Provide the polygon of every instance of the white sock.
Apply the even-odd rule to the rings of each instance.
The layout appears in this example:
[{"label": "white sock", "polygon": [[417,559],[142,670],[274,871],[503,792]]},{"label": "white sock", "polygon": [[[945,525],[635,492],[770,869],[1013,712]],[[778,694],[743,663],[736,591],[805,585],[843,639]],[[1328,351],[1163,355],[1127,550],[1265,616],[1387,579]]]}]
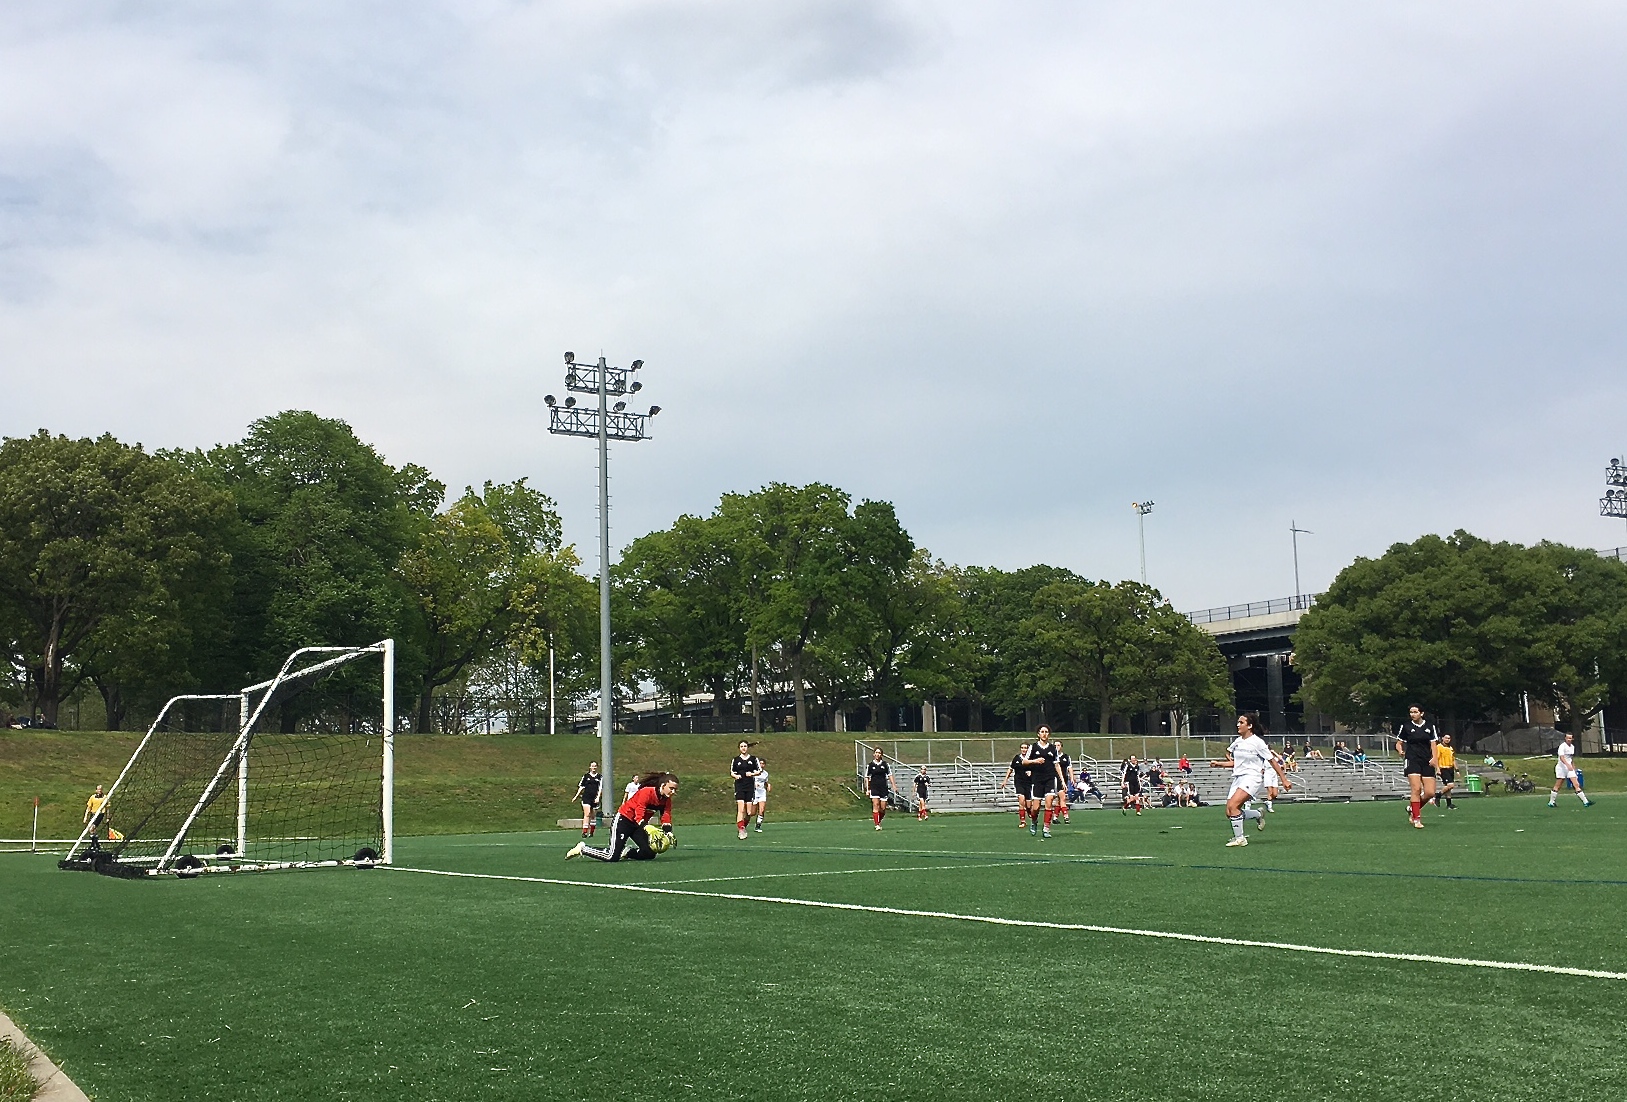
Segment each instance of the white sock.
[{"label": "white sock", "polygon": [[1239,819],[1258,819],[1262,818],[1262,813],[1259,809],[1251,808],[1244,808]]},{"label": "white sock", "polygon": [[1239,816],[1237,817],[1229,817],[1229,821],[1232,827],[1235,837],[1244,837],[1243,818]]},{"label": "white sock", "polygon": [[1273,801],[1269,799],[1266,802],[1266,809],[1269,811],[1274,811]]}]

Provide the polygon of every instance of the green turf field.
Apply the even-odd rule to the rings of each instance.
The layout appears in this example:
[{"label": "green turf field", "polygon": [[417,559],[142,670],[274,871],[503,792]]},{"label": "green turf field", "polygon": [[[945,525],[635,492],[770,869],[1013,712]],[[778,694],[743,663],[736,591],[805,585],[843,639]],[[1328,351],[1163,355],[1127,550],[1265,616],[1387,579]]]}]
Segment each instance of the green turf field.
[{"label": "green turf field", "polygon": [[[1085,1098],[1527,1098],[1627,1096],[1627,943],[1620,934],[1627,888],[1627,800],[1607,796],[1592,810],[1535,797],[1471,801],[1413,831],[1397,803],[1282,807],[1246,849],[1228,849],[1220,811],[1080,812],[1047,843],[1017,829],[1014,816],[890,817],[880,834],[864,819],[776,824],[740,843],[729,826],[680,826],[680,847],[654,862],[611,865],[560,859],[575,837],[561,832],[403,839],[396,870],[328,870],[140,883],[60,871],[43,855],[0,854],[0,1005],[97,1099],[586,1099],[590,1098],[1003,1099],[1042,1093]],[[1491,967],[1497,963],[1612,973],[1595,976]],[[1267,943],[1173,940],[1158,933]],[[1409,961],[1408,953],[1480,962]],[[1379,953],[1340,957],[1305,948]]]}]

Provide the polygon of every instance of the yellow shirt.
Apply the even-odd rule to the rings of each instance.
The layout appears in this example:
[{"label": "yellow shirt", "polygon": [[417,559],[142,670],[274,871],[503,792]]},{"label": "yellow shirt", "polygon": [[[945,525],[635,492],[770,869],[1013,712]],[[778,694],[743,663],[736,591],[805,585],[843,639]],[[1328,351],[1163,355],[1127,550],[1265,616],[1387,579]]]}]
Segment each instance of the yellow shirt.
[{"label": "yellow shirt", "polygon": [[1438,746],[1438,764],[1440,768],[1453,768],[1455,763],[1455,751],[1450,747],[1443,744]]},{"label": "yellow shirt", "polygon": [[87,810],[86,814],[87,820],[95,816],[101,812],[107,801],[107,796],[97,796],[93,795],[87,799]]}]

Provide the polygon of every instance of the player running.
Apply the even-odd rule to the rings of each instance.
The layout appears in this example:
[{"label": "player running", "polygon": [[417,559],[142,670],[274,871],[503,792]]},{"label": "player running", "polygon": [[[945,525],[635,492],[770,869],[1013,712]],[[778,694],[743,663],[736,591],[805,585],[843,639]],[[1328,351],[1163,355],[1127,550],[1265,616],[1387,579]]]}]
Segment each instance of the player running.
[{"label": "player running", "polygon": [[1264,829],[1263,813],[1257,809],[1243,806],[1259,795],[1265,783],[1265,771],[1270,768],[1282,782],[1282,789],[1289,792],[1292,786],[1263,737],[1263,726],[1255,713],[1240,714],[1236,724],[1237,736],[1228,747],[1228,758],[1209,762],[1213,768],[1229,767],[1233,770],[1226,805],[1227,815],[1234,837],[1224,844],[1228,847],[1244,847],[1249,844],[1244,831],[1244,820],[1254,818],[1258,829]]},{"label": "player running", "polygon": [[[585,841],[577,843],[565,856],[567,860],[584,856],[598,861],[615,862],[625,859],[650,860],[657,856],[650,843],[648,828],[650,821],[658,816],[662,828],[669,835],[673,835],[671,804],[679,785],[679,778],[672,773],[656,772],[645,776],[631,797],[622,804],[612,826],[609,844],[605,847],[589,847]],[[634,852],[624,853],[630,841],[636,847]]]},{"label": "player running", "polygon": [[1043,813],[1043,838],[1052,838],[1050,827],[1052,821],[1056,787],[1060,774],[1058,762],[1058,747],[1050,741],[1050,729],[1043,725],[1038,728],[1036,742],[1031,745],[1026,763],[1031,767],[1029,810],[1031,819],[1029,830],[1033,835]]},{"label": "player running", "polygon": [[1024,743],[1011,761],[1006,775],[997,786],[997,792],[1001,791],[1008,783],[1012,783],[1017,796],[1019,825],[1020,830],[1027,826],[1027,806],[1031,783],[1031,768],[1026,764],[1030,749],[1030,743]]},{"label": "player running", "polygon": [[918,821],[925,821],[930,815],[929,799],[930,778],[926,767],[923,763],[914,779],[914,784],[917,800],[917,815]]},{"label": "player running", "polygon": [[1077,790],[1076,779],[1073,771],[1071,758],[1059,742],[1057,764],[1061,780],[1057,793],[1057,803],[1062,823],[1069,822],[1070,801],[1069,790]]},{"label": "player running", "polygon": [[591,837],[596,831],[598,813],[601,796],[602,778],[599,774],[599,767],[596,761],[591,763],[579,784],[576,796],[583,809],[582,837]]},{"label": "player running", "polygon": [[769,778],[769,772],[765,760],[758,757],[759,771],[754,780],[754,803],[752,809],[755,813],[755,831],[760,834],[763,829],[764,814],[768,797],[771,791],[771,784]]},{"label": "player running", "polygon": [[1274,802],[1280,791],[1276,782],[1278,775],[1286,776],[1286,764],[1282,756],[1273,748],[1268,743],[1267,748],[1273,768],[1268,768],[1262,773],[1265,801],[1265,812],[1274,813]]},{"label": "player running", "polygon": [[1592,803],[1583,790],[1581,777],[1574,764],[1575,748],[1574,735],[1567,732],[1557,750],[1558,758],[1555,769],[1555,780],[1548,803],[1549,808],[1557,807],[1557,798],[1563,784],[1568,781],[1585,807],[1591,807]]},{"label": "player running", "polygon": [[867,765],[867,789],[872,805],[872,816],[875,829],[879,831],[886,812],[888,799],[897,792],[891,768],[885,760],[883,751],[878,748],[874,750],[872,761]]},{"label": "player running", "polygon": [[1404,756],[1404,770],[1410,789],[1410,822],[1416,828],[1423,829],[1421,814],[1422,805],[1433,800],[1435,789],[1439,737],[1436,725],[1426,717],[1422,709],[1416,704],[1409,707],[1409,719],[1398,727],[1395,738],[1395,753]]},{"label": "player running", "polygon": [[756,778],[761,770],[760,762],[750,751],[750,743],[743,740],[738,743],[739,754],[731,761],[731,774],[734,780],[734,794],[737,806],[737,824],[738,838],[744,840],[747,836],[747,823],[756,800]]}]

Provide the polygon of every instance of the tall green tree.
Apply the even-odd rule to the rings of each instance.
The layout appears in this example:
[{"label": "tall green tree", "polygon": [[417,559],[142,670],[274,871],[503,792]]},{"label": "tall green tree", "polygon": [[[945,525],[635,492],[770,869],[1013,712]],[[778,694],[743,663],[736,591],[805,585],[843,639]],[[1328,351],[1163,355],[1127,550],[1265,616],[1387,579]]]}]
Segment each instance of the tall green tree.
[{"label": "tall green tree", "polygon": [[1541,619],[1533,631],[1528,677],[1535,695],[1554,708],[1565,728],[1580,737],[1613,696],[1627,689],[1627,564],[1602,558],[1592,551],[1544,542],[1527,553],[1542,570]]},{"label": "tall green tree", "polygon": [[[233,504],[177,464],[105,435],[96,439],[72,439],[44,432],[0,443],[0,610],[42,717],[54,724],[74,659],[94,655],[106,660],[115,643],[110,629],[121,616],[127,629],[150,623],[153,634],[173,639],[176,623],[185,619],[187,597],[203,590],[227,568],[220,535]],[[167,671],[183,677],[189,655],[176,655],[167,666],[151,653],[139,670],[140,654],[126,649],[121,658],[127,680]]]},{"label": "tall green tree", "polygon": [[1460,530],[1448,538],[1432,535],[1392,547],[1378,559],[1359,558],[1343,570],[1296,627],[1295,663],[1304,680],[1301,696],[1319,710],[1347,722],[1379,723],[1405,716],[1408,705],[1419,702],[1452,725],[1514,711],[1521,692],[1544,682],[1542,664],[1535,650],[1555,587],[1554,569],[1518,545],[1486,542]]},{"label": "tall green tree", "polygon": [[1116,583],[1063,580],[1042,587],[1033,597],[1033,614],[1026,623],[1027,653],[1023,676],[1037,695],[1068,698],[1096,704],[1100,731],[1107,732],[1112,715],[1150,710],[1185,709],[1219,703],[1229,695],[1224,662],[1215,644],[1150,587],[1131,581]]},{"label": "tall green tree", "polygon": [[460,678],[470,666],[481,663],[507,641],[526,611],[521,604],[523,586],[547,566],[534,560],[555,556],[561,551],[561,525],[552,500],[526,486],[523,479],[509,484],[486,483],[479,494],[471,489],[425,526],[417,546],[402,554],[398,569],[412,596],[421,623],[424,656],[417,715],[417,731],[427,734],[432,728],[434,691]]},{"label": "tall green tree", "polygon": [[[397,568],[404,554],[418,546],[444,496],[444,487],[417,465],[391,466],[343,422],[302,411],[289,411],[254,422],[244,440],[196,457],[194,462],[234,496],[241,522],[235,541],[235,628],[247,677],[276,669],[293,649],[311,644],[361,645],[394,635],[398,640],[398,670],[409,683],[421,677],[426,661],[423,637],[408,631],[416,621],[416,601]],[[282,716],[284,727],[291,727],[298,715],[291,707]],[[300,708],[321,704],[314,697]]]},{"label": "tall green tree", "polygon": [[1002,715],[1014,715],[1042,705],[1044,698],[1037,694],[1034,679],[1025,673],[1031,652],[1028,621],[1034,613],[1033,596],[1048,584],[1085,581],[1068,569],[1041,564],[1014,571],[972,566],[956,572],[962,639],[954,652],[955,664],[947,669],[953,682],[971,700],[971,729],[981,730],[985,704]]},{"label": "tall green tree", "polygon": [[849,496],[834,487],[817,483],[798,488],[777,482],[748,495],[724,495],[716,515],[740,550],[742,566],[754,578],[746,614],[748,643],[777,649],[791,677],[798,731],[809,730],[807,691],[810,648],[822,637],[848,590]]}]

